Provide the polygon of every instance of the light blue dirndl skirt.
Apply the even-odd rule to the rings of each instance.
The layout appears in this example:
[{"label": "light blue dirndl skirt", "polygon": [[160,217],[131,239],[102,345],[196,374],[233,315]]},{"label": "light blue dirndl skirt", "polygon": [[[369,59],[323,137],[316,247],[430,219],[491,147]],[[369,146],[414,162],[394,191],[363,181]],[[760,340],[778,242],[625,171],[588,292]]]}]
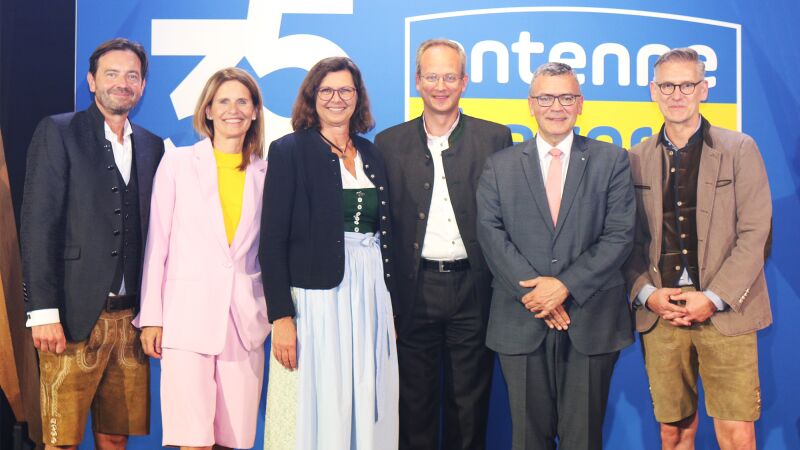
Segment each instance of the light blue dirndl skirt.
[{"label": "light blue dirndl skirt", "polygon": [[385,285],[379,241],[376,235],[351,232],[345,232],[345,265],[343,282],[335,288],[327,290],[292,288],[292,296],[295,303],[298,347],[298,369],[293,372],[287,370],[270,354],[269,379],[265,431],[265,450],[315,450],[319,449],[346,450],[396,450],[398,443],[398,372],[393,314],[390,297]]}]

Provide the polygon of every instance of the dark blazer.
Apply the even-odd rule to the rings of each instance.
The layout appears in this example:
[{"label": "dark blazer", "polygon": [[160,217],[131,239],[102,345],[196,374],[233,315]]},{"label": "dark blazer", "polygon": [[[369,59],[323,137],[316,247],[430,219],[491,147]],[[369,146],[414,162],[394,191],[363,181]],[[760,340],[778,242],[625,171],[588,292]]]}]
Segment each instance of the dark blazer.
[{"label": "dark blazer", "polygon": [[[398,332],[402,333],[409,324],[417,291],[417,279],[431,201],[434,172],[422,118],[420,117],[382,131],[376,138],[376,145],[386,161],[388,174],[393,215],[392,222],[394,229],[394,254],[398,276],[396,301],[394,303]],[[512,144],[511,133],[507,127],[461,114],[459,122],[451,135],[449,149],[442,154],[444,170],[447,175],[448,189],[460,235],[465,246],[479,299],[488,303],[491,296],[491,275],[477,240],[475,226],[477,218],[476,212],[475,193],[487,157],[493,153]]]},{"label": "dark blazer", "polygon": [[576,135],[572,147],[557,225],[553,226],[540,166],[535,138],[499,152],[489,158],[478,189],[478,237],[494,276],[494,289],[487,335],[487,345],[497,352],[507,354],[526,354],[537,350],[548,330],[545,323],[525,308],[519,299],[530,290],[520,287],[517,282],[541,276],[554,276],[567,286],[570,294],[564,305],[571,319],[568,333],[575,348],[587,356],[617,351],[633,342],[632,318],[628,305],[622,267],[632,249],[635,223],[635,202],[627,152],[616,146]]},{"label": "dark blazer", "polygon": [[[121,232],[122,217],[114,211],[123,208],[121,196],[114,187],[119,183],[111,145],[105,138],[103,117],[94,102],[87,110],[47,117],[39,123],[29,148],[21,218],[21,238],[25,302],[27,311],[58,307],[66,336],[69,341],[78,341],[86,339],[100,314],[111,287],[117,265],[117,253],[123,244]],[[153,177],[164,150],[163,139],[132,123],[132,140],[139,195],[141,250],[145,246],[149,217],[151,189]]]},{"label": "dark blazer", "polygon": [[[289,287],[312,289],[332,289],[340,284],[344,275],[344,218],[340,164],[316,129],[298,130],[271,143],[268,154],[268,166],[263,197],[259,256],[270,322],[283,317],[296,315]],[[380,239],[384,262],[384,277],[388,290],[393,292],[391,262],[389,254],[392,236],[389,219],[389,200],[384,163],[371,141],[353,135],[352,139],[361,156],[365,171],[378,190]]]}]

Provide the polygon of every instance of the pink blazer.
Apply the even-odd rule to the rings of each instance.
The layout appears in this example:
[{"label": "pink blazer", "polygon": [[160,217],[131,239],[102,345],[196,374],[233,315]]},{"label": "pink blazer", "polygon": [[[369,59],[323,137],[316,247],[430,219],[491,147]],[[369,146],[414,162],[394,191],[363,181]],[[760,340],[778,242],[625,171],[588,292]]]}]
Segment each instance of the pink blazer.
[{"label": "pink blazer", "polygon": [[141,292],[141,311],[132,324],[138,327],[163,326],[162,346],[216,356],[222,351],[230,315],[245,348],[249,350],[262,346],[270,331],[258,257],[258,251],[263,188],[267,162],[255,157],[246,169],[241,218],[231,246],[227,242],[218,190],[217,171],[211,140],[205,139],[190,147],[182,147],[166,151],[156,173],[153,188],[148,238],[145,255]]}]

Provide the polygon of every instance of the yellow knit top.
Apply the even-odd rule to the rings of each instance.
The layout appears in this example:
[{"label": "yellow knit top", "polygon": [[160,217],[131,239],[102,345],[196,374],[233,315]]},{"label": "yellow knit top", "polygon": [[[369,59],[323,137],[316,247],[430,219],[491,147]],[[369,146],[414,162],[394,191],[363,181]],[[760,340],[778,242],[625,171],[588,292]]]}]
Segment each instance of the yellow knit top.
[{"label": "yellow knit top", "polygon": [[214,154],[216,160],[218,179],[218,188],[222,209],[227,241],[230,246],[234,238],[241,216],[243,193],[245,181],[245,172],[238,169],[242,159],[241,153],[231,154],[220,152],[215,149]]}]

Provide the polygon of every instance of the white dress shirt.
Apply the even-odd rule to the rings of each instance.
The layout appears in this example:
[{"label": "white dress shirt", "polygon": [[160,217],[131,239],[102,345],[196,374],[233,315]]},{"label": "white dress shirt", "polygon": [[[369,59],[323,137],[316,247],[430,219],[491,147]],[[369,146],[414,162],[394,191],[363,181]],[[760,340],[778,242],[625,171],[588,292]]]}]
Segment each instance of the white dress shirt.
[{"label": "white dress shirt", "polygon": [[[111,144],[115,163],[124,181],[127,185],[130,179],[131,168],[133,155],[131,135],[132,129],[129,121],[126,119],[123,130],[123,143],[118,142],[118,137],[111,129],[107,122],[104,122],[104,131],[105,137]],[[27,314],[26,326],[29,327],[56,323],[60,323],[59,308],[48,308],[44,309],[31,311]],[[119,295],[126,294],[124,278],[123,276]]]},{"label": "white dress shirt", "polygon": [[431,202],[421,256],[426,259],[441,261],[453,261],[467,258],[467,253],[459,231],[449,194],[442,158],[442,153],[449,149],[449,138],[460,119],[460,114],[449,130],[443,136],[434,136],[429,133],[426,126],[427,145],[431,155],[434,168],[434,179],[432,190]]}]

